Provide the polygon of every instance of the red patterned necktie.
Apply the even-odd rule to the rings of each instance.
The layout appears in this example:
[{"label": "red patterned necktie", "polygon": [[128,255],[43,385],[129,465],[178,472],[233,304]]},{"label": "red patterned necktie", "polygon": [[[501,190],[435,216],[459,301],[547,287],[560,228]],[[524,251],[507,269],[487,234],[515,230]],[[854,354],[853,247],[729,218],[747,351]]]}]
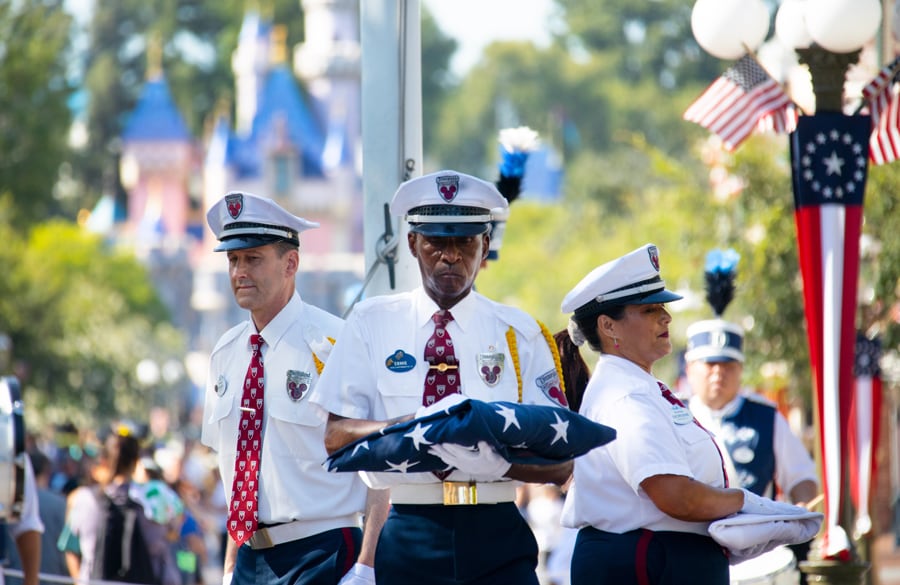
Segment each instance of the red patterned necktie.
[{"label": "red patterned necktie", "polygon": [[[707,433],[713,441],[721,460],[722,469],[724,480],[724,486],[728,487],[729,483],[723,455],[712,433],[705,428],[694,416],[692,422]],[[671,404],[679,406],[689,411],[688,407],[672,393],[670,389],[662,382],[658,380],[658,385],[662,394]]]},{"label": "red patterned necktie", "polygon": [[228,530],[231,537],[238,546],[249,540],[258,527],[258,480],[259,476],[265,379],[261,349],[265,342],[260,335],[255,334],[250,336],[252,356],[245,378],[242,398],[240,403],[241,415],[238,432],[238,440],[235,461],[235,472],[230,504]]},{"label": "red patterned necktie", "polygon": [[428,406],[451,394],[461,393],[461,387],[457,360],[455,354],[452,340],[445,326],[454,319],[449,311],[438,310],[432,317],[435,327],[434,332],[426,344],[424,357],[429,366],[425,381],[422,405]]},{"label": "red patterned necktie", "polygon": [[[447,324],[454,319],[449,311],[439,310],[433,314],[432,319],[435,325],[434,331],[426,344],[424,357],[429,366],[424,385],[422,404],[428,406],[451,394],[461,392],[461,386],[457,360],[455,354],[452,340],[446,328]],[[432,473],[443,481],[452,471],[432,471]]]}]

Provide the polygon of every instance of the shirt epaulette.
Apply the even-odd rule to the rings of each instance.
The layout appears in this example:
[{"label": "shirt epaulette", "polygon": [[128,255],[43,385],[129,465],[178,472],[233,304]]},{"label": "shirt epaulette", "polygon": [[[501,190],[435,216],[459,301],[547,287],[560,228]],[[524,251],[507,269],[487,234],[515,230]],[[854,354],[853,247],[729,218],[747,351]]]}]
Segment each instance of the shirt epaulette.
[{"label": "shirt epaulette", "polygon": [[519,335],[524,339],[530,340],[537,336],[541,335],[541,329],[537,321],[530,315],[519,309],[488,300],[494,307],[494,313],[500,321],[514,328]]},{"label": "shirt epaulette", "polygon": [[756,392],[750,391],[745,392],[741,392],[741,396],[746,400],[761,404],[772,407],[777,409],[777,403],[770,399]]},{"label": "shirt epaulette", "polygon": [[244,321],[234,326],[223,334],[218,340],[211,353],[212,356],[217,353],[232,342],[242,334],[249,325],[249,321]]}]

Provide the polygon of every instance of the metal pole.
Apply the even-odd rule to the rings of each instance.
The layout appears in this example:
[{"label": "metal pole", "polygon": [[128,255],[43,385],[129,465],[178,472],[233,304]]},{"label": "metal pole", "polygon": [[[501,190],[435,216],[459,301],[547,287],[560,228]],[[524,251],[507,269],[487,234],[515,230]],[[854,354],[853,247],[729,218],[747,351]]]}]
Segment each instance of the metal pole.
[{"label": "metal pole", "polygon": [[[419,284],[418,268],[408,251],[406,243],[406,224],[399,218],[390,217],[391,229],[386,231],[384,206],[389,203],[399,184],[405,180],[422,174],[421,66],[420,13],[420,0],[367,0],[360,2],[362,59],[362,125],[365,263],[371,273],[364,297],[410,290]],[[396,242],[393,266],[393,284],[385,253]]]}]

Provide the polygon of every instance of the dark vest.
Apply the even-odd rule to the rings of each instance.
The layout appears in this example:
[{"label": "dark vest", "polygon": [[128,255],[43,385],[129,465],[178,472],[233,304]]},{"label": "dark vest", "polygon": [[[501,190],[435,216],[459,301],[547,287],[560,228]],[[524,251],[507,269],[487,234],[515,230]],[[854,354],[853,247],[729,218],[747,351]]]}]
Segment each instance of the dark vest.
[{"label": "dark vest", "polygon": [[740,486],[762,496],[769,484],[773,482],[775,472],[774,427],[776,410],[773,406],[745,399],[739,410],[734,414],[723,418],[723,438],[726,448],[739,475]]}]

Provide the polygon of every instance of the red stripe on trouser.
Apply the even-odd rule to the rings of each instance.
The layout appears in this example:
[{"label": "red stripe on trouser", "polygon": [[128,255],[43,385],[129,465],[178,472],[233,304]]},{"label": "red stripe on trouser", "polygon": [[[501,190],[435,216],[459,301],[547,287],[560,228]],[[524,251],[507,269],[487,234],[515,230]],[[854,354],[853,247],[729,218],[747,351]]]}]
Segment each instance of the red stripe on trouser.
[{"label": "red stripe on trouser", "polygon": [[341,573],[342,576],[349,572],[355,563],[357,555],[357,551],[355,549],[355,545],[351,528],[345,527],[342,529],[342,533],[347,553],[343,570]]},{"label": "red stripe on trouser", "polygon": [[641,534],[637,543],[635,555],[635,569],[638,585],[650,585],[647,562],[647,554],[650,542],[653,536],[653,532],[646,529],[641,529]]}]

